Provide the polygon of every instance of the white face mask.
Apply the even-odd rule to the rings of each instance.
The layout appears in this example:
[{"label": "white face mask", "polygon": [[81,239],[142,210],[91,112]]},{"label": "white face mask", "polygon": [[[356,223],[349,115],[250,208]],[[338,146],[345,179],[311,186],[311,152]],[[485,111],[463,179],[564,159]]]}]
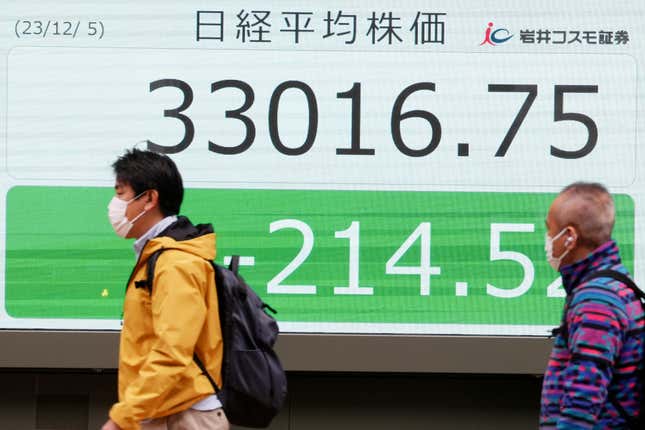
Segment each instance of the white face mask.
[{"label": "white face mask", "polygon": [[131,221],[127,220],[126,211],[129,204],[145,193],[144,192],[127,201],[120,199],[116,196],[113,197],[108,206],[108,217],[115,232],[119,237],[125,238],[137,220],[147,212],[144,210]]},{"label": "white face mask", "polygon": [[553,257],[553,242],[556,240],[566,232],[566,226],[563,230],[558,233],[555,237],[551,238],[547,232],[545,239],[545,246],[546,258],[551,267],[556,271],[559,271],[562,259],[569,253],[570,249],[567,249],[561,256],[557,257]]}]

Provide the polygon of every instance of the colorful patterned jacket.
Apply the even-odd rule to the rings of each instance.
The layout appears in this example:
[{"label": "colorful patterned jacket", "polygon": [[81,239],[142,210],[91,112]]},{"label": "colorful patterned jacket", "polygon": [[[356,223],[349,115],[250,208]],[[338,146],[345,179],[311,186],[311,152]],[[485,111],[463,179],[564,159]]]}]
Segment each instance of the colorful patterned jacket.
[{"label": "colorful patterned jacket", "polygon": [[557,336],[545,374],[542,391],[540,421],[540,429],[628,429],[627,424],[608,397],[608,392],[632,416],[639,415],[640,393],[639,371],[643,364],[643,342],[644,314],[640,302],[630,288],[611,278],[596,278],[584,283],[585,278],[595,271],[606,269],[627,273],[627,269],[621,263],[618,247],[614,241],[609,241],[598,248],[586,258],[571,265],[561,268],[562,281],[570,302],[566,316],[567,331]]}]

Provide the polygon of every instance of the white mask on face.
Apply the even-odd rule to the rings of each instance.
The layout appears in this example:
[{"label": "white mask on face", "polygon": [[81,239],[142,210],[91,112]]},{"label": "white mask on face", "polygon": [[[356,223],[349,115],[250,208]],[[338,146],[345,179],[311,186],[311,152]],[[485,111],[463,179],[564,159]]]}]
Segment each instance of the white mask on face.
[{"label": "white mask on face", "polygon": [[553,257],[553,242],[556,240],[566,232],[566,227],[558,233],[555,237],[551,238],[547,232],[545,239],[545,246],[546,258],[551,267],[556,271],[559,271],[562,259],[569,253],[570,249],[567,249],[561,256],[557,257]]},{"label": "white mask on face", "polygon": [[127,220],[126,212],[128,205],[142,195],[144,194],[142,193],[127,201],[120,199],[116,196],[113,197],[108,206],[108,217],[115,232],[119,237],[125,238],[137,220],[146,213],[145,209],[131,221]]}]

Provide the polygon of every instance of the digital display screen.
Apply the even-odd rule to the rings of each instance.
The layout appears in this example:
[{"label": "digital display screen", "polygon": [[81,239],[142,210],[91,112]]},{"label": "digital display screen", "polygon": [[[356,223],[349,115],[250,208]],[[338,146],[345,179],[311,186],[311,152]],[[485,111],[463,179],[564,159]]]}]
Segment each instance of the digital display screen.
[{"label": "digital display screen", "polygon": [[186,189],[182,213],[196,223],[212,223],[217,234],[217,262],[225,265],[232,255],[241,255],[241,274],[266,303],[277,309],[281,332],[303,333],[410,334],[546,336],[559,321],[565,294],[557,273],[546,263],[544,219],[551,201],[563,187],[575,181],[602,182],[614,195],[617,212],[615,235],[625,264],[639,281],[645,274],[645,177],[638,137],[643,135],[644,3],[633,1],[614,5],[599,1],[577,2],[487,2],[469,0],[460,2],[239,1],[133,2],[7,2],[0,18],[0,188],[0,329],[119,330],[126,282],[135,260],[131,241],[116,237],[107,219],[107,205],[115,191],[111,163],[132,147],[166,153],[178,164]]}]

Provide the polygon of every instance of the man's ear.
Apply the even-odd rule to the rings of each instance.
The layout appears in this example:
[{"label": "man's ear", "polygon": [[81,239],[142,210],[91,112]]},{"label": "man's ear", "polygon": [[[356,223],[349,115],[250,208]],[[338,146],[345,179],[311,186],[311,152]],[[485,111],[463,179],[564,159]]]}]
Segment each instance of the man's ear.
[{"label": "man's ear", "polygon": [[565,240],[564,246],[570,249],[571,249],[577,246],[578,238],[578,233],[574,227],[569,226],[568,228],[567,226],[567,237]]},{"label": "man's ear", "polygon": [[146,202],[144,206],[144,210],[148,211],[148,212],[154,209],[159,207],[159,195],[157,190],[153,189],[148,191],[146,198]]}]

